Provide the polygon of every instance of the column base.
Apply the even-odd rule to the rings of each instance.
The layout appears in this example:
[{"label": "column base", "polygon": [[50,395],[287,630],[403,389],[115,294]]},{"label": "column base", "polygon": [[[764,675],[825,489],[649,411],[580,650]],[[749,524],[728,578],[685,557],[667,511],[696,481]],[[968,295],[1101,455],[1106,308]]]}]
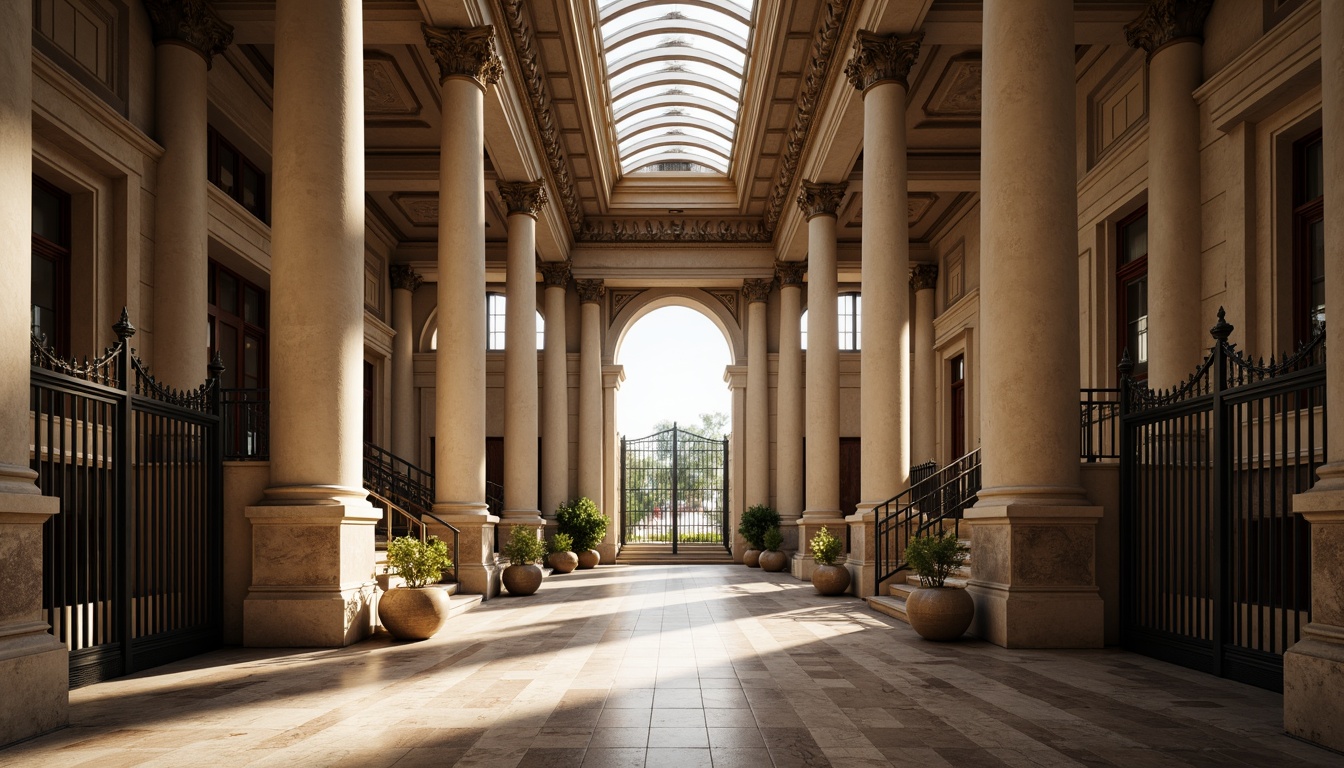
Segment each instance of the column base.
[{"label": "column base", "polygon": [[[480,594],[487,600],[500,594],[502,568],[494,548],[494,538],[500,523],[500,518],[489,514],[454,514],[454,511],[484,509],[484,505],[436,504],[433,511],[436,517],[460,530],[457,551],[457,575],[460,592],[467,594]],[[445,529],[432,519],[427,521],[428,533],[438,536],[452,547],[452,532]],[[504,528],[511,524],[506,522]]]},{"label": "column base", "polygon": [[1302,630],[1302,639],[1284,654],[1284,726],[1287,733],[1337,751],[1344,751],[1344,576],[1338,568],[1344,554],[1344,467],[1337,463],[1320,468],[1318,481],[1313,490],[1293,496],[1293,510],[1310,522],[1312,622]]},{"label": "column base", "polygon": [[[795,527],[798,540],[798,547],[791,560],[791,573],[796,579],[810,581],[816,564],[810,548],[810,540],[822,527],[826,527],[831,535],[842,539],[846,536],[847,522],[835,510],[832,517],[806,516],[798,519]],[[844,563],[844,557],[842,556],[837,563]]]},{"label": "column base", "polygon": [[850,594],[861,598],[876,595],[880,585],[874,583],[876,571],[875,546],[875,516],[873,511],[880,503],[863,503],[858,506],[855,514],[846,517],[850,539],[850,549],[848,557],[844,563],[851,576]]}]

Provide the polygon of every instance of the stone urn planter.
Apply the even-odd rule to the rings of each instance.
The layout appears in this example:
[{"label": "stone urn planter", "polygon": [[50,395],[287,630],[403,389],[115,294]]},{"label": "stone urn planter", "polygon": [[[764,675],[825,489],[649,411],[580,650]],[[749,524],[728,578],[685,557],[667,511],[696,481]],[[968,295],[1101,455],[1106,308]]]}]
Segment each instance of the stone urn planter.
[{"label": "stone urn planter", "polygon": [[557,508],[556,517],[558,533],[571,537],[572,549],[578,556],[578,569],[593,569],[601,562],[601,556],[593,547],[604,541],[608,527],[608,520],[598,509],[595,503],[586,496],[562,504]]},{"label": "stone urn planter", "polygon": [[537,529],[530,526],[516,525],[511,528],[509,541],[501,549],[501,553],[512,563],[502,572],[502,582],[508,593],[515,596],[526,596],[534,594],[539,588],[544,577],[543,571],[535,563],[545,555],[546,546],[539,538]]},{"label": "stone urn planter", "polygon": [[760,550],[753,548],[749,548],[743,552],[743,564],[751,568],[759,567],[759,559],[762,553]]},{"label": "stone urn planter", "polygon": [[846,567],[838,565],[829,565],[817,564],[812,574],[811,580],[818,593],[824,596],[835,596],[844,594],[848,591],[851,581],[851,575]]},{"label": "stone urn planter", "polygon": [[544,575],[542,569],[534,564],[516,564],[508,566],[502,573],[502,581],[509,594],[517,596],[526,596],[534,594],[540,587]]},{"label": "stone urn planter", "polygon": [[921,637],[935,641],[948,641],[960,638],[970,626],[974,613],[974,602],[964,588],[944,587],[921,587],[913,591],[906,600],[906,613],[910,624]]},{"label": "stone urn planter", "polygon": [[788,562],[788,556],[783,552],[776,550],[768,550],[759,554],[759,566],[763,571],[772,572],[780,572],[786,569]]},{"label": "stone urn planter", "polygon": [[579,570],[595,568],[600,562],[600,553],[594,549],[590,549],[577,553],[577,566]]},{"label": "stone urn planter", "polygon": [[765,534],[769,531],[778,529],[780,522],[779,514],[775,509],[767,505],[753,505],[743,513],[737,529],[738,533],[746,541],[747,547],[743,554],[743,564],[752,568],[759,567],[759,559],[762,551],[768,548],[764,539]]},{"label": "stone urn planter", "polygon": [[449,617],[450,596],[446,590],[435,586],[415,587],[396,587],[383,594],[378,602],[378,615],[381,624],[398,640],[422,640],[430,638],[442,629]]},{"label": "stone urn planter", "polygon": [[564,551],[562,552],[555,552],[548,556],[547,563],[555,573],[562,574],[566,574],[571,572],[577,568],[579,564],[579,559],[577,555],[570,551]]}]

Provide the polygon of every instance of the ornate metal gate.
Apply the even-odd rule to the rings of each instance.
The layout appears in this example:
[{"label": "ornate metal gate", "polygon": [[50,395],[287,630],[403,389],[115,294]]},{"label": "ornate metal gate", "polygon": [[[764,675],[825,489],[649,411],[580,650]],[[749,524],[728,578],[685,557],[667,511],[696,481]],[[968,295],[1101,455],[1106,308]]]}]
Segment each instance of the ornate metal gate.
[{"label": "ornate metal gate", "polygon": [[1292,495],[1309,490],[1326,458],[1324,332],[1282,362],[1251,361],[1226,340],[1232,330],[1220,309],[1211,352],[1191,377],[1173,389],[1155,392],[1127,377],[1131,370],[1122,363],[1121,490],[1122,640],[1128,648],[1162,659],[1273,690],[1282,690],[1282,654],[1299,639],[1301,628],[1310,621],[1309,526],[1291,510]]},{"label": "ornate metal gate", "polygon": [[677,427],[674,423],[672,428],[635,440],[621,438],[622,489],[622,544],[647,543],[669,543],[674,554],[681,543],[716,543],[730,549],[728,502],[728,440],[707,438]]}]

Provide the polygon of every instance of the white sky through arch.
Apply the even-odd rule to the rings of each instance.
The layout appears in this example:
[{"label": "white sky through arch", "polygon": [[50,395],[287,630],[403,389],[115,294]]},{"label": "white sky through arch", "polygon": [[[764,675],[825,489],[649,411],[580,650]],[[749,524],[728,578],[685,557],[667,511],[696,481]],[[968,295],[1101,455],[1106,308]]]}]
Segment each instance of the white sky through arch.
[{"label": "white sky through arch", "polygon": [[673,306],[657,309],[641,318],[625,333],[615,361],[624,366],[626,378],[617,394],[618,431],[626,437],[637,438],[651,434],[656,423],[667,420],[686,425],[699,424],[700,414],[718,412],[731,415],[731,394],[723,378],[725,367],[731,363],[730,350],[722,331],[702,313],[686,307]]}]

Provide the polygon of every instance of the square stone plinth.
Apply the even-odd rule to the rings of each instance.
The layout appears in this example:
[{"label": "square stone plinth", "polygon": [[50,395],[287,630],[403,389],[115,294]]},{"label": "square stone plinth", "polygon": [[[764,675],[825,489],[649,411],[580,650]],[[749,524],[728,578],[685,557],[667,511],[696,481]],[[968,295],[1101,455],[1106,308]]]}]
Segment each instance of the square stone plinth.
[{"label": "square stone plinth", "polygon": [[[798,547],[791,560],[791,572],[794,577],[806,581],[810,580],[816,565],[810,546],[811,538],[824,526],[830,534],[844,541],[848,534],[848,522],[838,516],[832,518],[804,517],[797,519],[796,529],[798,540]],[[844,564],[847,556],[843,552],[837,560],[837,564]]]},{"label": "square stone plinth", "polygon": [[458,583],[463,594],[480,594],[487,600],[500,594],[502,569],[494,545],[496,534],[505,537],[508,533],[508,524],[500,525],[500,517],[475,513],[461,514],[449,509],[440,510],[437,505],[434,514],[437,520],[427,518],[427,530],[449,544],[451,551],[454,533],[440,524],[439,520],[459,529],[456,561]]},{"label": "square stone plinth", "polygon": [[1344,575],[1339,566],[1344,560],[1344,489],[1328,485],[1327,472],[1322,471],[1322,481],[1311,491],[1293,496],[1293,509],[1310,523],[1312,621],[1304,630],[1302,640],[1286,652],[1284,658],[1284,726],[1288,733],[1337,751],[1344,751]]}]

